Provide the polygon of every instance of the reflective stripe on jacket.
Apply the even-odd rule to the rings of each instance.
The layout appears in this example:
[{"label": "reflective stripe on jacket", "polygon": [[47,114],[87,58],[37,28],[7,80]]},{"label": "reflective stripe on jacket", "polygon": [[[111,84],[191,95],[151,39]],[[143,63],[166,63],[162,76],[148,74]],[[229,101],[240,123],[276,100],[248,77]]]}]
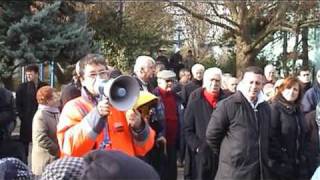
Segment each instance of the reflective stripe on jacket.
[{"label": "reflective stripe on jacket", "polygon": [[[95,106],[81,96],[68,102],[63,109],[60,118],[57,129],[57,134],[61,155],[62,156],[82,156],[91,150],[98,149],[104,138],[105,131],[103,131],[98,134],[94,132],[87,119],[92,118],[96,118],[97,114],[98,114]],[[150,128],[148,124],[145,124],[148,133],[143,140],[136,138],[140,135],[131,130],[127,123],[124,112],[121,112],[111,107],[110,110],[110,114],[106,122],[110,141],[110,145],[104,149],[108,149],[119,150],[133,156],[143,156],[153,147],[155,132]]]}]

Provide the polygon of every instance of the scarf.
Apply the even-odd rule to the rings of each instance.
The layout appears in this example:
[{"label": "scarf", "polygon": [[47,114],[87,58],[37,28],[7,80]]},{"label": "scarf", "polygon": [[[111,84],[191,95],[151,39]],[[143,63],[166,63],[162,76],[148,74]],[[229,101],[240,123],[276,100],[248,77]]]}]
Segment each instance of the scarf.
[{"label": "scarf", "polygon": [[39,110],[42,110],[47,111],[53,113],[60,113],[59,108],[57,107],[53,107],[41,104],[39,104],[38,107]]},{"label": "scarf", "polygon": [[213,107],[211,108],[216,108],[218,100],[220,93],[221,92],[214,93],[210,93],[206,90],[204,88],[203,94],[208,103]]}]

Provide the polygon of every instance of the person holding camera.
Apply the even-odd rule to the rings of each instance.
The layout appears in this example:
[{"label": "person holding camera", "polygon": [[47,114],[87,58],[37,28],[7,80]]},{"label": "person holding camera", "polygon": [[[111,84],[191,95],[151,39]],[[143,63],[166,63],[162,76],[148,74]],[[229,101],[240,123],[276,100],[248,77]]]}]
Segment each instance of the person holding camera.
[{"label": "person holding camera", "polygon": [[59,122],[57,128],[57,136],[61,152],[61,156],[75,156],[80,157],[94,149],[115,150],[119,150],[131,156],[143,156],[153,147],[155,134],[154,132],[145,121],[143,121],[139,112],[133,109],[126,112],[119,111],[109,103],[108,99],[100,99],[99,94],[94,87],[101,80],[109,80],[109,73],[103,56],[96,54],[88,54],[80,60],[80,73],[82,85],[81,96],[68,102],[62,110]]}]

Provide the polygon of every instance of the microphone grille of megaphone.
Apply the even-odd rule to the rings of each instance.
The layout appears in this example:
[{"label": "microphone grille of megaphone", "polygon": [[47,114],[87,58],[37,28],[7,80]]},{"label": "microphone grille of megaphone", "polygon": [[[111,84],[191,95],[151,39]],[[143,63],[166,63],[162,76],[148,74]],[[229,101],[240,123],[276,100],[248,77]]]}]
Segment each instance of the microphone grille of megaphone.
[{"label": "microphone grille of megaphone", "polygon": [[104,94],[108,97],[110,104],[117,109],[121,111],[125,111],[132,108],[136,101],[139,95],[139,85],[137,81],[133,78],[129,76],[122,75],[114,79],[113,79],[107,82],[104,90]]}]

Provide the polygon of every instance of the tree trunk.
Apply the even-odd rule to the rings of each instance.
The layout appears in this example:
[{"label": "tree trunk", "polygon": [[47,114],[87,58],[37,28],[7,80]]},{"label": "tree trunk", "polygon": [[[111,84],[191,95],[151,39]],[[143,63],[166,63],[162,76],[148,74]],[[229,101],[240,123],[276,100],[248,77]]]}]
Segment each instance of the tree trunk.
[{"label": "tree trunk", "polygon": [[301,57],[303,61],[303,62],[302,66],[304,67],[308,67],[309,63],[308,52],[308,29],[309,31],[308,27],[304,28],[302,30],[302,52]]},{"label": "tree trunk", "polygon": [[294,55],[293,60],[292,67],[291,67],[293,71],[292,74],[296,74],[297,70],[296,69],[296,62],[299,56],[298,48],[299,44],[299,40],[300,28],[298,28],[296,29],[295,38],[295,44],[293,50]]},{"label": "tree trunk", "polygon": [[289,73],[289,69],[287,65],[288,58],[287,54],[288,56],[288,32],[284,31],[282,33],[283,43],[283,47],[282,45],[283,49],[282,56],[281,62],[282,60],[282,67],[283,73],[285,77],[288,76]]},{"label": "tree trunk", "polygon": [[249,44],[240,37],[237,37],[236,40],[236,46],[235,44],[236,50],[236,76],[238,77],[242,77],[243,74],[242,74],[244,70],[246,67],[255,65],[255,60],[257,53],[257,51],[255,50],[248,51],[249,47],[250,44]]},{"label": "tree trunk", "polygon": [[57,76],[57,80],[56,84],[63,85],[61,84],[66,84],[70,82],[72,78],[72,70],[70,69],[65,68],[63,73],[62,71],[55,63],[55,71],[54,71],[56,78]]}]

